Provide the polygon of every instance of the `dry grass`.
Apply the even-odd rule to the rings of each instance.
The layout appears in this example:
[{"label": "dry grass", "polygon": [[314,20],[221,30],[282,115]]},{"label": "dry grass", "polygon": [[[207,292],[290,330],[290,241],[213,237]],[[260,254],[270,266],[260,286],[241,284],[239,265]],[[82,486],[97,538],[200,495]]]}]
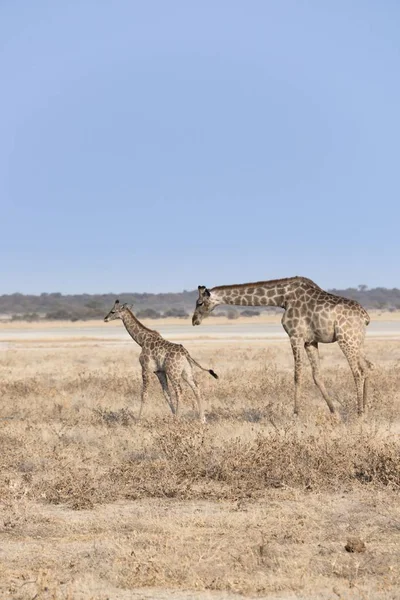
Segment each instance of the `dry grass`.
[{"label": "dry grass", "polygon": [[[224,591],[224,599],[233,593],[306,598],[397,598],[400,592],[399,422],[400,406],[400,342],[369,342],[368,354],[377,365],[371,383],[370,411],[364,421],[358,421],[352,377],[337,347],[322,347],[324,378],[337,404],[342,421],[333,422],[309,375],[305,388],[302,417],[293,419],[292,359],[289,344],[207,344],[193,341],[186,344],[194,357],[220,374],[217,382],[204,373],[197,374],[208,406],[208,425],[200,426],[188,389],[180,421],[173,420],[156,381],[142,422],[136,423],[141,384],[136,345],[110,347],[100,343],[52,348],[40,345],[14,348],[0,354],[2,408],[0,424],[0,597],[19,599],[131,598],[132,590],[142,588],[137,597],[169,598],[167,590],[198,590],[176,597],[200,599],[205,591]],[[359,539],[363,552],[346,552],[353,538]]]}]

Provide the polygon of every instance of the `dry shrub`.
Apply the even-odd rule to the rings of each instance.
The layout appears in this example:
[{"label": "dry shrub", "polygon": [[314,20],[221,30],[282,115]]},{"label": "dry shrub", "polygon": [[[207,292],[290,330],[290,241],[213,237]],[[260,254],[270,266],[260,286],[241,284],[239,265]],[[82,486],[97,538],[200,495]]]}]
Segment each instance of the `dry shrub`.
[{"label": "dry shrub", "polygon": [[400,440],[384,440],[377,443],[375,440],[367,439],[365,442],[365,446],[355,465],[355,470],[357,478],[362,482],[378,484],[391,487],[394,489],[400,489]]},{"label": "dry shrub", "polygon": [[121,425],[126,426],[130,425],[135,419],[132,411],[128,408],[122,408],[118,410],[108,410],[104,408],[100,407],[94,410],[94,412],[97,416],[100,422],[103,422],[109,426]]},{"label": "dry shrub", "polygon": [[149,447],[149,453],[142,456],[141,461],[135,457],[113,467],[111,477],[116,482],[120,482],[126,497],[137,498],[148,496],[171,496],[185,498],[206,498],[212,495],[226,498],[255,497],[270,487],[295,487],[308,490],[327,490],[359,482],[396,487],[400,485],[400,466],[396,458],[400,451],[400,443],[377,439],[374,434],[359,432],[345,437],[320,430],[316,433],[306,435],[300,431],[275,431],[265,434],[260,433],[249,443],[236,438],[221,446],[216,444],[211,430],[194,424],[173,423],[153,432],[153,442]]},{"label": "dry shrub", "polygon": [[91,467],[85,467],[78,468],[73,466],[69,466],[54,474],[49,479],[42,479],[40,484],[36,488],[31,490],[30,496],[38,500],[44,501],[53,504],[64,504],[72,508],[77,510],[89,508],[93,508],[94,503],[108,502],[116,499],[116,495],[109,485],[109,482],[104,480],[101,473],[93,471]]},{"label": "dry shrub", "polygon": [[35,395],[38,397],[48,392],[48,385],[37,377],[29,378],[7,381],[0,381],[0,393],[2,397],[5,397],[11,400],[23,398],[31,394]]}]

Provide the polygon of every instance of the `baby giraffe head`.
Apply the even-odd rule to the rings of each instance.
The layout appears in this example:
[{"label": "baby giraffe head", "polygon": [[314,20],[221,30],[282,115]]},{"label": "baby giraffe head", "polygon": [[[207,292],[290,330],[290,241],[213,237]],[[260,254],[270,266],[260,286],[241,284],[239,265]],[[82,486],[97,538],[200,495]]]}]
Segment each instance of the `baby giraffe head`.
[{"label": "baby giraffe head", "polygon": [[125,304],[121,305],[118,299],[115,302],[113,307],[108,314],[104,317],[104,322],[108,322],[115,319],[120,319],[122,318],[122,314],[121,314],[127,306],[127,304]]}]

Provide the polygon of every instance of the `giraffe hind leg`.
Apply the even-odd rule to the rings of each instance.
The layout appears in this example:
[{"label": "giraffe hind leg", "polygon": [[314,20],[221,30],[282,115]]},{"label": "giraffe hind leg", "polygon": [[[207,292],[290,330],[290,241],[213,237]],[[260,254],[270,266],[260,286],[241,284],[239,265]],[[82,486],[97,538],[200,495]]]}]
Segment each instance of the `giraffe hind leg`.
[{"label": "giraffe hind leg", "polygon": [[[366,391],[365,383],[366,379],[365,363],[363,363],[363,367],[361,367],[360,360],[360,349],[358,345],[352,344],[344,340],[338,340],[339,345],[345,356],[348,362],[353,375],[356,387],[358,408],[358,414],[362,415],[364,411],[364,395]],[[362,360],[366,360],[362,357],[361,355]]]},{"label": "giraffe hind leg", "polygon": [[163,371],[154,371],[157,376],[161,385],[163,392],[165,398],[168,404],[173,415],[175,415],[175,408],[173,404],[171,396],[169,391],[167,377],[165,372]]},{"label": "giraffe hind leg", "polygon": [[367,359],[363,354],[359,358],[359,367],[364,377],[363,396],[363,409],[365,413],[367,406],[368,397],[369,383],[369,378],[370,372],[374,367],[373,363]]},{"label": "giraffe hind leg", "polygon": [[323,381],[320,375],[320,363],[318,349],[318,342],[312,342],[310,343],[305,343],[305,349],[311,365],[314,382],[318,388],[327,404],[331,413],[335,413],[335,409],[333,404],[327,392]]},{"label": "giraffe hind leg", "polygon": [[177,418],[178,414],[180,401],[182,394],[182,390],[179,379],[176,375],[170,372],[167,373],[167,374],[173,390],[175,395],[176,402],[175,403],[175,415]]},{"label": "giraffe hind leg", "polygon": [[182,377],[192,390],[197,402],[198,408],[199,418],[201,422],[205,423],[206,419],[204,413],[201,393],[194,378],[192,373],[184,370],[182,374]]}]

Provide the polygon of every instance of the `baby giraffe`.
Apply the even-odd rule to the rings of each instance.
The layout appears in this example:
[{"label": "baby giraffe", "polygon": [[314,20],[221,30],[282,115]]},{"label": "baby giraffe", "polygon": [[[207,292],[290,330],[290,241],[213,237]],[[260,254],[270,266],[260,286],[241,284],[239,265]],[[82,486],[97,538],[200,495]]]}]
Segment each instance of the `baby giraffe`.
[{"label": "baby giraffe", "polygon": [[[142,349],[139,360],[141,365],[143,382],[140,411],[138,419],[140,419],[144,404],[147,399],[150,376],[152,372],[156,374],[162,387],[164,395],[173,414],[177,416],[182,391],[180,382],[181,376],[192,390],[196,398],[201,422],[205,423],[205,418],[200,391],[193,376],[192,365],[210,373],[215,378],[219,377],[213,370],[204,368],[191,357],[189,353],[183,346],[164,339],[157,331],[147,328],[136,318],[127,304],[121,305],[117,299],[114,306],[104,319],[105,323],[117,319],[121,319],[130,335]],[[168,387],[168,379],[176,396],[176,407],[174,407]]]}]

